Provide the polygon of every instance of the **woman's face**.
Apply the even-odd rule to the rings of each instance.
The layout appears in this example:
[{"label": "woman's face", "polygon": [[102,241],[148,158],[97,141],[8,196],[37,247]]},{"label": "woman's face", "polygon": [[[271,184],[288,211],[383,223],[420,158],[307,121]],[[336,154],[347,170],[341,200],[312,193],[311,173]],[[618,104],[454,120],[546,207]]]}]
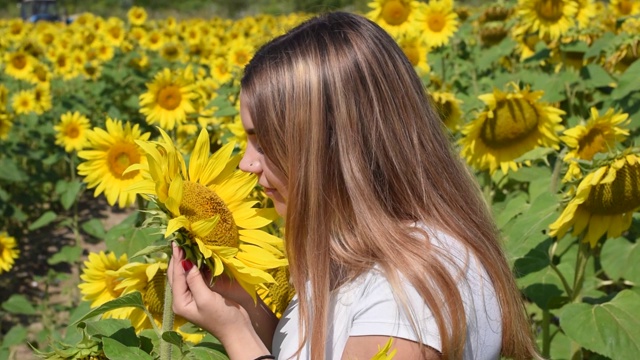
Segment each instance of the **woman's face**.
[{"label": "woman's face", "polygon": [[239,165],[240,169],[246,172],[255,173],[258,177],[258,182],[263,188],[266,194],[273,200],[276,211],[282,216],[286,216],[286,201],[288,194],[285,178],[264,155],[259,145],[254,129],[253,119],[251,117],[247,108],[243,105],[242,96],[241,94],[240,110],[240,114],[243,126],[247,135],[247,147],[244,155]]}]

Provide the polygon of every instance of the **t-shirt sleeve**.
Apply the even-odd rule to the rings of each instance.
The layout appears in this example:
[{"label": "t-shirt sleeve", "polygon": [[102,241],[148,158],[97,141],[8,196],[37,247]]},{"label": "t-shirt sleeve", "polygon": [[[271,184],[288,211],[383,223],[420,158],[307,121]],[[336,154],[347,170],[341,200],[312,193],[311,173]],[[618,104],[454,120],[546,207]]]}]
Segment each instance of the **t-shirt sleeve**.
[{"label": "t-shirt sleeve", "polygon": [[414,312],[412,318],[419,319],[418,325],[421,333],[421,337],[416,334],[402,305],[394,295],[391,286],[385,277],[378,272],[374,272],[369,274],[365,280],[354,309],[352,326],[349,335],[354,336],[380,335],[401,338],[423,343],[439,351],[441,350],[441,342],[438,329],[433,315],[429,308],[413,287],[409,285],[404,285],[410,312]]}]

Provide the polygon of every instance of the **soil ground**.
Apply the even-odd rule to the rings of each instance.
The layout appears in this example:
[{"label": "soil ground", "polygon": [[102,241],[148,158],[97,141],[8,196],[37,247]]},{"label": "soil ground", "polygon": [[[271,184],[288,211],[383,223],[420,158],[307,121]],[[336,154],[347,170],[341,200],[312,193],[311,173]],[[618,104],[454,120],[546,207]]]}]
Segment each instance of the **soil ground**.
[{"label": "soil ground", "polygon": [[[15,325],[20,324],[28,329],[28,341],[38,343],[38,336],[45,327],[55,328],[62,332],[68,323],[69,311],[79,302],[80,296],[78,288],[80,266],[63,263],[50,265],[46,262],[64,246],[74,244],[74,235],[71,229],[52,225],[33,232],[23,239],[16,239],[19,244],[20,255],[11,271],[0,276],[0,304],[14,294],[21,294],[28,298],[36,308],[44,308],[50,310],[33,316],[17,316],[0,311],[0,330],[3,335]],[[135,210],[132,208],[123,210],[109,206],[103,196],[94,199],[90,192],[86,192],[79,202],[79,224],[94,218],[99,219],[107,231],[112,227],[119,224]],[[81,232],[82,261],[86,260],[88,253],[107,249],[105,243]],[[38,359],[26,343],[11,348],[9,360],[23,360]],[[63,276],[52,277],[47,275],[57,273]],[[46,346],[46,342],[40,341],[40,347]]]}]

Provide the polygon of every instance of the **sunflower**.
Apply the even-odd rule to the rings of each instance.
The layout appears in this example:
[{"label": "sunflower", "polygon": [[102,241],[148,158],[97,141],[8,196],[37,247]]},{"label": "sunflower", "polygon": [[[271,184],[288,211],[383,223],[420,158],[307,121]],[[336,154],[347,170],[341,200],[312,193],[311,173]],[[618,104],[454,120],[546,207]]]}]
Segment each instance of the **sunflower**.
[{"label": "sunflower", "polygon": [[17,249],[17,245],[16,241],[14,237],[10,236],[5,232],[0,232],[0,274],[4,272],[10,271],[19,255],[19,250]]},{"label": "sunflower", "polygon": [[[90,302],[91,307],[97,307],[109,301],[116,299],[122,295],[122,289],[117,288],[120,281],[118,271],[127,264],[127,255],[123,254],[118,259],[115,254],[111,252],[107,253],[100,251],[100,253],[90,253],[87,260],[84,263],[84,268],[80,277],[82,281],[78,286],[83,296],[82,300]],[[126,318],[130,314],[131,310],[127,308],[111,310],[102,317]]]},{"label": "sunflower", "polygon": [[165,238],[175,233],[176,240],[185,250],[188,258],[201,267],[204,263],[211,271],[214,278],[224,271],[237,281],[245,290],[255,298],[257,285],[275,281],[265,270],[287,265],[282,253],[282,240],[259,229],[273,222],[276,213],[271,208],[265,209],[256,208],[257,200],[246,200],[258,181],[255,176],[236,169],[241,155],[231,156],[236,144],[230,143],[223,146],[214,154],[210,156],[210,140],[206,129],[201,130],[190,158],[188,171],[183,157],[165,132],[160,129],[164,141],[155,143],[141,141],[137,143],[147,152],[149,166],[132,166],[130,170],[142,170],[146,179],[135,184],[129,190],[150,196],[164,212],[168,219]]},{"label": "sunflower", "polygon": [[510,83],[514,90],[506,93],[495,88],[493,93],[483,95],[479,97],[486,105],[485,109],[478,115],[477,119],[466,125],[462,130],[464,136],[460,141],[462,148],[462,154],[467,160],[469,164],[480,170],[488,169],[493,174],[499,167],[505,175],[509,169],[516,171],[520,165],[515,160],[527,152],[539,146],[559,148],[557,132],[562,130],[561,117],[565,112],[555,107],[539,101],[543,95],[543,91],[530,91],[528,86],[521,91],[516,83]]},{"label": "sunflower", "polygon": [[570,150],[562,160],[569,163],[569,167],[563,181],[569,181],[581,177],[581,170],[576,160],[584,160],[591,161],[595,154],[607,152],[614,149],[616,144],[624,141],[629,134],[629,130],[619,127],[619,125],[626,125],[629,123],[628,114],[620,112],[614,113],[614,109],[608,109],[601,117],[596,107],[591,107],[591,118],[583,125],[578,125],[572,128],[565,130],[563,134],[560,138],[567,146]]},{"label": "sunflower", "polygon": [[16,114],[27,114],[31,112],[35,112],[36,108],[36,100],[34,91],[30,90],[23,90],[13,95],[11,104],[13,109]]},{"label": "sunflower", "polygon": [[147,13],[143,7],[134,6],[130,8],[130,9],[127,13],[127,17],[130,24],[134,26],[142,26],[145,22],[146,21],[148,16]]},{"label": "sunflower", "polygon": [[120,121],[107,118],[106,123],[106,131],[100,128],[95,128],[87,133],[89,143],[84,150],[79,152],[78,156],[86,161],[78,165],[78,174],[85,176],[84,181],[88,184],[88,188],[95,188],[94,197],[104,192],[108,202],[112,207],[117,201],[120,208],[130,206],[135,200],[135,194],[125,190],[128,186],[142,180],[142,176],[138,171],[124,172],[130,164],[146,164],[146,157],[136,144],[135,140],[148,140],[150,133],[142,133],[138,125],[132,125],[128,121],[124,124]]},{"label": "sunflower", "polygon": [[264,302],[279,319],[282,315],[295,294],[295,291],[289,280],[290,275],[288,266],[283,266],[271,271],[275,281],[274,283],[264,284],[258,287],[257,293]]},{"label": "sunflower", "polygon": [[15,51],[17,52],[9,53],[5,54],[5,72],[9,75],[17,79],[21,79],[26,80],[30,78],[34,63],[37,62],[32,56],[27,53],[23,51]]},{"label": "sunflower", "polygon": [[418,23],[418,29],[422,31],[424,42],[431,47],[436,47],[446,45],[454,34],[458,29],[458,16],[453,10],[453,0],[431,0],[428,4],[421,3],[418,11],[416,15],[416,20]]},{"label": "sunflower", "polygon": [[614,14],[618,17],[634,16],[635,15],[640,14],[640,1],[636,0],[610,0],[609,5],[613,10]]},{"label": "sunflower", "polygon": [[640,157],[632,153],[623,153],[611,161],[585,176],[579,184],[575,194],[556,221],[549,225],[550,236],[561,238],[572,228],[572,235],[577,236],[583,236],[583,241],[595,247],[599,239],[606,233],[606,238],[613,238],[619,236],[631,226],[633,212],[640,210]]},{"label": "sunflower", "polygon": [[[152,321],[161,329],[164,309],[164,297],[166,282],[167,263],[163,262],[145,263],[133,262],[122,267],[118,272],[120,282],[116,288],[122,291],[122,295],[136,291],[140,292],[145,306],[153,318],[149,319],[144,311],[138,308],[132,308],[127,318],[129,319],[137,332],[147,329],[153,328]],[[187,333],[179,329],[188,322],[181,316],[175,316],[174,321],[174,330],[182,335],[185,340],[194,343],[200,342],[205,335],[202,333]]]},{"label": "sunflower", "polygon": [[374,0],[367,5],[372,10],[365,15],[370,19],[375,22],[392,35],[397,36],[415,27],[416,25],[415,15],[419,7],[419,2],[414,0]]},{"label": "sunflower", "polygon": [[5,141],[8,137],[13,124],[11,115],[0,110],[0,139]]},{"label": "sunflower", "polygon": [[228,45],[228,58],[229,64],[232,69],[240,70],[244,68],[245,66],[251,59],[253,55],[254,51],[253,47],[245,40],[236,40]]},{"label": "sunflower", "polygon": [[54,126],[54,129],[56,133],[56,144],[64,147],[66,152],[70,153],[74,151],[81,151],[87,142],[87,135],[90,125],[89,119],[77,112],[68,112],[62,115],[59,124]]},{"label": "sunflower", "polygon": [[596,15],[596,8],[594,0],[575,0],[577,5],[577,12],[575,16],[576,19],[580,28],[585,28],[589,26],[592,20]]},{"label": "sunflower", "polygon": [[184,75],[165,68],[162,72],[158,73],[154,78],[153,82],[147,84],[148,91],[140,96],[141,113],[146,115],[146,119],[149,124],[159,123],[160,127],[166,130],[171,130],[175,128],[177,124],[183,123],[186,119],[187,114],[195,111],[192,101],[196,96],[192,84],[188,82]]},{"label": "sunflower", "polygon": [[396,38],[397,43],[409,61],[413,66],[417,73],[421,76],[429,74],[431,69],[427,61],[427,57],[429,50],[429,48],[423,40],[415,33],[407,32],[403,35]]},{"label": "sunflower", "polygon": [[519,7],[518,14],[521,18],[521,25],[518,26],[526,31],[538,32],[541,38],[546,38],[547,35],[551,41],[557,40],[573,26],[578,10],[578,4],[573,0],[518,0]]},{"label": "sunflower", "polygon": [[457,99],[453,93],[447,92],[434,91],[430,93],[434,105],[446,127],[452,131],[457,131],[462,117],[462,111],[460,106],[462,102],[461,100]]}]

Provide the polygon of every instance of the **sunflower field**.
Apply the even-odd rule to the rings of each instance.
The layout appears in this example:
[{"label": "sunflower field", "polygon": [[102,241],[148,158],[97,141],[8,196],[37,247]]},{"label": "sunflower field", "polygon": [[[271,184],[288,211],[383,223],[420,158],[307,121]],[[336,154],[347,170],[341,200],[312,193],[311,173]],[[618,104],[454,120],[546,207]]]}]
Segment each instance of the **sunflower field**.
[{"label": "sunflower field", "polygon": [[[213,277],[224,273],[238,281],[254,298],[260,297],[280,316],[294,292],[289,285],[281,222],[254,176],[237,169],[247,139],[239,118],[239,82],[243,68],[259,45],[310,17],[313,13],[259,14],[235,18],[151,18],[144,8],[133,6],[124,18],[79,14],[68,24],[53,22],[30,23],[17,18],[0,18],[0,283],[0,359],[33,358],[58,359],[227,359],[218,340],[173,314],[165,273],[172,240],[184,249],[188,258]],[[396,40],[422,79],[459,154],[475,173],[498,224],[543,357],[551,359],[637,359],[640,348],[640,158],[640,0],[497,0],[470,7],[450,0],[372,0],[361,14],[382,26]]]}]

